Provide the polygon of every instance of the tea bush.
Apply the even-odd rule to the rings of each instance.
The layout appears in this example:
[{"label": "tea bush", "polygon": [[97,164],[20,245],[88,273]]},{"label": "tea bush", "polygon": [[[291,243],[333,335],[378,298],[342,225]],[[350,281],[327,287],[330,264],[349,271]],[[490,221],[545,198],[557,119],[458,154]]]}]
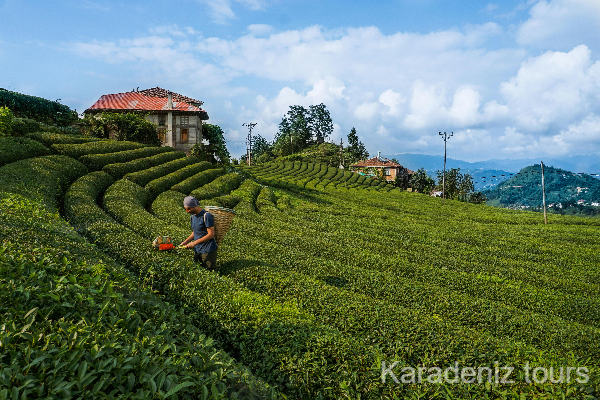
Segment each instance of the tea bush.
[{"label": "tea bush", "polygon": [[90,171],[100,170],[106,165],[118,163],[125,163],[129,161],[150,157],[162,153],[175,151],[170,147],[167,146],[163,147],[145,147],[132,150],[126,150],[103,154],[91,154],[85,155],[79,158],[79,161],[86,165]]},{"label": "tea bush", "polygon": [[117,152],[127,150],[139,149],[146,146],[135,142],[107,140],[99,141],[77,144],[55,144],[51,145],[51,150],[55,153],[68,156],[76,159],[91,154],[101,154]]},{"label": "tea bush", "polygon": [[25,138],[12,137],[8,136],[9,137],[0,137],[0,166],[23,159],[48,155],[52,154],[48,148],[38,142],[31,139]]},{"label": "tea bush", "polygon": [[191,157],[180,158],[143,170],[126,174],[124,178],[143,187],[152,181],[174,172],[190,165],[200,163],[200,161],[197,157],[189,156]]},{"label": "tea bush", "polygon": [[108,173],[116,179],[122,179],[125,175],[159,166],[168,162],[186,157],[185,153],[180,151],[168,151],[168,152],[155,155],[126,162],[105,165],[102,170]]}]

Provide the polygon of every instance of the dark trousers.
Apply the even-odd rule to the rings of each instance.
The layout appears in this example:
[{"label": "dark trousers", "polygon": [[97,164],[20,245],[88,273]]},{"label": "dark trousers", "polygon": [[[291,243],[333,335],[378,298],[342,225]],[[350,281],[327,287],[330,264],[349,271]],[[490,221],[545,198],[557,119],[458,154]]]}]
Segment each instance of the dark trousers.
[{"label": "dark trousers", "polygon": [[217,263],[216,265],[217,257],[217,252],[216,250],[209,253],[196,253],[194,256],[194,262],[201,263],[202,266],[207,269],[212,270],[216,270],[217,268]]}]

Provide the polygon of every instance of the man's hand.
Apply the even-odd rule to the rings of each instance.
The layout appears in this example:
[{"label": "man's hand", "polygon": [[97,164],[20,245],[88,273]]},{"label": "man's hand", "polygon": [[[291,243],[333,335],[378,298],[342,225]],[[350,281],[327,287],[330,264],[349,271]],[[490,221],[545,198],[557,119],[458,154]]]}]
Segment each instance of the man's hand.
[{"label": "man's hand", "polygon": [[194,242],[189,242],[191,243],[188,243],[184,246],[189,249],[192,249],[196,246],[192,243]]}]

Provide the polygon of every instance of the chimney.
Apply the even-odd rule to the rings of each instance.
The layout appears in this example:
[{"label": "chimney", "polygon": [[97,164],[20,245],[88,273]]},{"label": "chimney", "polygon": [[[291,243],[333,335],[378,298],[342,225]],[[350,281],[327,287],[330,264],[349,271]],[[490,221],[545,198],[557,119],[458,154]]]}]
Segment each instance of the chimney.
[{"label": "chimney", "polygon": [[378,151],[378,156],[377,157],[379,161],[380,159],[380,151]]},{"label": "chimney", "polygon": [[173,108],[172,92],[168,92],[168,100],[167,109],[172,110]]}]

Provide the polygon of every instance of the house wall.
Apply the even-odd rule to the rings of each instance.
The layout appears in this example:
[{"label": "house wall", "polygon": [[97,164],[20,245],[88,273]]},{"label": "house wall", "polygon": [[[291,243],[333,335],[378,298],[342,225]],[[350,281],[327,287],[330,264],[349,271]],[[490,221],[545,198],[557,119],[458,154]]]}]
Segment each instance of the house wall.
[{"label": "house wall", "polygon": [[[201,143],[202,139],[202,121],[198,115],[185,114],[189,117],[189,121],[187,125],[182,125],[182,115],[173,115],[172,118],[171,129],[169,129],[169,118],[166,123],[167,135],[166,140],[163,144],[163,146],[171,146],[178,150],[189,152],[195,143]],[[148,121],[158,126],[159,120],[158,114],[150,114],[145,117]],[[188,129],[188,141],[184,143],[181,140],[181,133],[182,129]],[[169,133],[171,134],[169,138]]]}]

